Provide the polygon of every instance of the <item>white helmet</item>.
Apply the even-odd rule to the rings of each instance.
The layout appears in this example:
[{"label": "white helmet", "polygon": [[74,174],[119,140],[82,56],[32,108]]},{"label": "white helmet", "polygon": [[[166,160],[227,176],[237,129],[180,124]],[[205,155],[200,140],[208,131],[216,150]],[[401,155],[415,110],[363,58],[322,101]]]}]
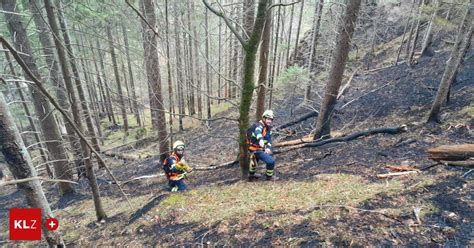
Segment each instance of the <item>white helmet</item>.
[{"label": "white helmet", "polygon": [[184,150],[185,146],[185,145],[182,141],[178,140],[174,142],[173,145],[173,150],[175,150],[179,148],[183,148]]},{"label": "white helmet", "polygon": [[274,119],[274,114],[272,110],[267,110],[262,114],[262,118],[267,118]]}]

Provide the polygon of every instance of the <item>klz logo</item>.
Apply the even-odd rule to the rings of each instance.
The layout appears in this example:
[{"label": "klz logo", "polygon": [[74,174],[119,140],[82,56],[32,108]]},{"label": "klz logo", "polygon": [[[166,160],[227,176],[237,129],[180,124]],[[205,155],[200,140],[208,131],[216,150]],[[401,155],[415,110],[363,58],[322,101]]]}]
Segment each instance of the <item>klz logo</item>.
[{"label": "klz logo", "polygon": [[9,228],[10,232],[10,240],[41,240],[41,208],[14,208],[10,210]]}]

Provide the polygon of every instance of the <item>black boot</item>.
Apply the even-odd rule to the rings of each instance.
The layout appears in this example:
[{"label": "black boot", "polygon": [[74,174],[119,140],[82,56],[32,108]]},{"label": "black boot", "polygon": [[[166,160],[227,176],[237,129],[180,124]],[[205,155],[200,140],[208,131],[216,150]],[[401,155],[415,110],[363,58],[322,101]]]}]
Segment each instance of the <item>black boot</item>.
[{"label": "black boot", "polygon": [[255,181],[257,181],[262,175],[258,173],[251,173],[250,175],[249,173],[248,179],[250,182]]}]

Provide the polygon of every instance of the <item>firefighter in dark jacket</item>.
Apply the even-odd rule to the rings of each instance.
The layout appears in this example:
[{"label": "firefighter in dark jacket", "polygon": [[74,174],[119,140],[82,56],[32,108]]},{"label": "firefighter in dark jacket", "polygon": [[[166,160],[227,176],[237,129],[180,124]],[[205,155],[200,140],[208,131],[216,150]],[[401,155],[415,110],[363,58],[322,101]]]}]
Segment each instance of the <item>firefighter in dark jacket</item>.
[{"label": "firefighter in dark jacket", "polygon": [[272,155],[271,129],[274,117],[273,110],[266,110],[263,114],[261,120],[253,125],[247,132],[247,142],[250,155],[249,181],[257,180],[260,176],[256,171],[257,164],[260,160],[266,163],[266,180],[274,180],[278,179],[274,174],[275,161]]},{"label": "firefighter in dark jacket", "polygon": [[184,181],[186,177],[186,173],[192,169],[187,164],[183,158],[184,154],[185,144],[179,140],[173,143],[173,151],[167,159],[163,163],[163,168],[165,172],[168,182],[169,189],[171,192],[182,191],[186,191],[187,187]]}]

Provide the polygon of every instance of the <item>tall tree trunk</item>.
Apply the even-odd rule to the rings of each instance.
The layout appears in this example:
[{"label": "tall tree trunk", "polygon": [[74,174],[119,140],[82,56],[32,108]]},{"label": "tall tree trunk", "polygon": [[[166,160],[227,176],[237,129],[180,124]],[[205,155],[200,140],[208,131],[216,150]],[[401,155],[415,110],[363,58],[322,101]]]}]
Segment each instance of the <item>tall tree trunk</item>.
[{"label": "tall tree trunk", "polygon": [[322,137],[327,137],[330,135],[331,125],[331,120],[337,96],[344,72],[350,48],[350,42],[355,26],[361,2],[361,0],[349,0],[346,6],[345,13],[341,23],[339,24],[337,41],[329,73],[329,77],[326,86],[324,98],[320,108],[319,115],[316,122],[316,127],[313,135],[313,139],[318,139]]},{"label": "tall tree trunk", "polygon": [[[405,50],[405,56],[408,64],[409,62],[410,64],[409,58],[409,54],[412,41],[412,38],[416,22],[417,18],[418,18],[416,14],[415,13],[415,17],[413,17],[410,28],[408,40],[407,38],[407,46]],[[417,2],[417,12],[420,11],[421,4],[423,0],[415,0],[413,1]]]},{"label": "tall tree trunk", "polygon": [[[196,25],[192,25],[192,30],[194,38],[193,43],[194,41],[194,61],[196,72],[196,77],[197,99],[197,108],[198,118],[202,118],[202,93],[201,68],[200,64],[201,65],[199,53],[199,44],[197,32]],[[191,9],[195,10],[194,3],[194,1],[189,1],[191,5]]]},{"label": "tall tree trunk", "polygon": [[[314,26],[312,34],[312,39],[310,51],[310,55],[308,63],[308,72],[310,76],[314,74],[312,71],[313,65],[315,62],[316,53],[316,49],[318,44],[319,32],[322,14],[324,0],[319,0],[319,2],[315,8],[314,17]],[[309,101],[311,98],[311,86],[312,80],[309,80],[306,87],[304,97],[305,101]]]},{"label": "tall tree trunk", "polygon": [[420,57],[427,56],[433,56],[434,52],[432,48],[433,32],[433,27],[436,17],[441,14],[442,9],[441,6],[442,3],[441,0],[438,0],[436,5],[436,9],[433,13],[429,23],[429,25],[424,38]]},{"label": "tall tree trunk", "polygon": [[[407,29],[411,19],[412,19],[412,15],[415,3],[416,3],[416,0],[413,0],[408,17],[406,25],[405,25],[403,34],[402,39],[400,43],[400,46],[397,53],[396,59],[394,64],[397,65],[399,60],[400,54],[403,46],[406,33]],[[407,46],[410,46],[408,45],[409,41],[407,41]]]},{"label": "tall tree trunk", "polygon": [[[97,134],[103,146],[104,142],[100,122],[100,118],[99,114],[100,112],[100,108],[98,96],[99,95],[97,91],[96,83],[93,78],[93,75],[92,78],[88,72],[92,71],[90,64],[86,63],[84,58],[88,57],[85,51],[84,46],[84,42],[82,36],[79,36],[80,43],[79,46],[79,52],[82,52],[81,64],[83,68],[83,72],[85,79],[86,77],[86,82],[91,82],[88,84],[86,84],[89,96],[92,102],[92,113],[90,112],[94,117],[95,126],[97,131]],[[95,149],[98,147],[100,146],[96,146]]]},{"label": "tall tree trunk", "polygon": [[[125,68],[125,64],[123,59],[122,56],[119,56],[119,64],[120,64],[123,77],[123,80],[125,88],[127,94],[126,98],[127,97],[128,106],[130,110],[130,113],[133,113],[133,110],[131,101],[129,85],[128,86],[127,72]],[[125,105],[127,105],[126,103]]]},{"label": "tall tree trunk", "polygon": [[193,40],[197,39],[197,37],[193,35],[191,35],[192,25],[193,27],[191,20],[191,11],[194,9],[191,9],[190,2],[192,1],[187,1],[187,6],[186,4],[187,12],[188,37],[189,61],[189,91],[188,89],[189,97],[189,111],[190,115],[194,115],[196,113],[195,100],[195,87],[196,78],[195,67],[198,67],[198,64],[194,64],[195,60],[193,59],[194,53],[193,55]]},{"label": "tall tree trunk", "polygon": [[[123,94],[122,87],[118,70],[118,66],[115,51],[113,44],[113,39],[111,29],[111,24],[109,23],[106,28],[107,32],[108,40],[109,47],[112,60],[117,87],[119,98],[124,128],[125,133],[128,137],[128,120],[125,106],[125,102]],[[153,117],[152,120],[153,122]]]},{"label": "tall tree trunk", "polygon": [[211,82],[210,73],[209,62],[210,64],[209,55],[209,37],[208,16],[208,11],[206,7],[205,12],[205,27],[206,39],[205,43],[206,51],[206,91],[207,95],[206,99],[207,119],[211,119],[211,98],[210,100],[211,94]]},{"label": "tall tree trunk", "polygon": [[132,105],[132,112],[134,113],[138,126],[142,127],[142,125],[138,108],[137,103],[137,98],[135,89],[135,85],[132,67],[130,55],[130,51],[127,33],[126,29],[124,24],[122,22],[122,32],[125,44],[127,63],[128,71],[130,84],[130,88],[132,99],[131,103]]},{"label": "tall tree trunk", "polygon": [[[26,99],[21,86],[19,82],[15,80],[15,85],[17,89],[17,92],[19,96],[26,115],[31,129],[39,150],[42,160],[46,165],[46,169],[49,177],[52,178],[54,177],[53,171],[50,167],[50,163],[48,162],[48,158],[44,151],[45,148],[44,148],[42,140],[40,136],[40,132],[37,127],[33,119],[33,117],[28,106]],[[13,66],[13,64],[7,51],[5,51],[5,56],[11,72],[13,76],[17,76]]]},{"label": "tall tree trunk", "polygon": [[[245,178],[248,176],[249,164],[249,158],[247,150],[246,137],[246,131],[249,125],[249,112],[253,94],[254,87],[254,80],[256,57],[257,52],[265,22],[269,0],[259,0],[257,12],[252,33],[248,39],[244,39],[226,19],[226,24],[233,29],[233,33],[238,39],[240,41],[244,51],[244,73],[241,96],[241,101],[239,111],[239,162],[241,167],[242,177]],[[205,1],[203,1],[207,8],[211,9],[216,14],[224,18],[221,12],[219,12],[214,9]]]},{"label": "tall tree trunk", "polygon": [[301,0],[300,13],[298,21],[297,31],[296,36],[295,46],[293,56],[293,61],[292,63],[296,62],[295,61],[298,49],[299,37],[300,33],[303,14],[304,6],[304,0]]},{"label": "tall tree trunk", "polygon": [[413,59],[419,34],[421,21],[422,11],[424,5],[426,0],[421,0],[421,1],[417,18],[416,23],[415,29],[413,37],[413,41],[412,41],[407,61],[411,64],[415,61]]},{"label": "tall tree trunk", "polygon": [[[71,66],[72,71],[76,88],[78,94],[82,112],[79,112],[85,117],[85,121],[88,133],[91,138],[92,143],[96,151],[100,152],[100,145],[98,141],[97,136],[95,132],[94,127],[85,95],[80,78],[79,73],[78,67],[76,61],[73,48],[72,47],[67,25],[66,20],[62,12],[62,6],[60,0],[56,0],[58,13],[58,18],[67,52],[69,56],[69,62]],[[101,162],[98,166],[102,167],[104,166]]]},{"label": "tall tree trunk", "polygon": [[183,88],[184,82],[182,72],[182,66],[181,43],[179,27],[178,15],[179,15],[177,2],[174,2],[175,11],[174,15],[175,35],[175,40],[176,44],[175,48],[176,56],[176,69],[177,75],[176,79],[176,84],[178,104],[179,116],[178,120],[179,124],[179,129],[180,131],[184,130],[183,125],[184,105]]},{"label": "tall tree trunk", "polygon": [[[149,55],[145,59],[146,71],[148,82],[148,84],[152,86],[153,91],[152,93],[154,97],[150,100],[150,106],[152,109],[152,116],[156,116],[156,120],[158,125],[158,133],[160,148],[159,147],[160,155],[160,161],[164,161],[167,155],[168,147],[169,147],[165,116],[164,112],[166,111],[163,102],[161,83],[160,69],[158,54],[158,43],[157,38],[150,28],[146,24],[142,22],[144,47],[145,54]],[[141,0],[142,10],[147,20],[156,31],[156,19],[154,1],[152,0]]]},{"label": "tall tree trunk", "polygon": [[[44,136],[49,153],[54,165],[55,175],[59,178],[67,180],[73,180],[73,175],[66,152],[62,143],[62,140],[57,123],[52,114],[50,114],[52,110],[48,101],[39,91],[36,86],[29,84],[29,86],[35,108],[35,111],[40,121],[40,125]],[[21,20],[15,9],[16,5],[16,0],[3,0],[2,4],[5,11],[5,18],[9,30],[12,37],[15,37],[14,47],[21,53],[20,56],[36,77],[41,78],[38,68],[34,59],[30,43],[27,35]],[[67,183],[58,183],[61,195],[74,192],[73,187]],[[31,80],[28,74],[24,73],[24,75],[27,80]]]},{"label": "tall tree trunk", "polygon": [[[267,12],[265,23],[262,36],[262,41],[260,49],[259,65],[260,67],[258,81],[258,88],[256,110],[256,115],[255,117],[256,121],[260,120],[265,108],[265,102],[266,88],[268,85],[268,67],[270,48],[271,31],[272,25],[272,12],[270,8]],[[270,0],[270,5],[272,1]]]},{"label": "tall tree trunk", "polygon": [[221,36],[222,30],[222,21],[219,17],[218,31],[219,35],[218,40],[218,77],[217,82],[218,80],[217,95],[218,99],[217,103],[220,104],[222,100],[222,93],[221,95],[222,89],[222,82],[221,84],[222,73],[221,69],[222,65],[222,41],[222,34]]},{"label": "tall tree trunk", "polygon": [[[172,148],[173,140],[173,120],[175,111],[173,97],[172,77],[171,66],[170,50],[169,31],[169,27],[168,4],[168,0],[165,0],[165,18],[166,24],[165,22],[166,44],[167,67],[168,85],[169,107],[169,120],[170,140],[169,138],[171,151]],[[198,104],[199,104],[200,96],[200,90],[198,87]],[[198,112],[201,111],[199,110],[200,106],[198,105]],[[198,66],[198,63],[196,63],[196,66]]]},{"label": "tall tree trunk", "polygon": [[281,13],[280,6],[278,6],[277,20],[277,24],[273,48],[273,54],[272,69],[270,78],[269,82],[270,94],[269,98],[268,107],[270,109],[272,105],[273,92],[273,88],[275,77],[275,71],[277,63],[278,45],[279,41],[279,37],[280,23]]},{"label": "tall tree trunk", "polygon": [[116,119],[115,116],[113,109],[111,94],[110,93],[111,89],[108,84],[107,82],[108,80],[106,76],[106,72],[103,57],[106,54],[103,54],[101,50],[101,46],[98,38],[96,36],[96,46],[99,52],[98,57],[103,81],[105,89],[106,97],[106,105],[108,108],[108,112],[112,120],[113,125],[117,125]]},{"label": "tall tree trunk", "polygon": [[[17,179],[21,179],[33,177],[38,177],[37,173],[32,163],[29,155],[26,151],[26,148],[22,140],[19,132],[14,123],[13,118],[8,109],[2,94],[0,94],[0,149],[9,168],[13,175]],[[27,203],[31,208],[40,208],[42,213],[42,223],[46,223],[47,219],[54,217],[44,193],[41,184],[38,180],[33,180],[27,182],[19,183],[18,187],[25,195]],[[60,231],[49,231],[45,224],[41,226],[43,234],[49,246],[65,246]]]},{"label": "tall tree trunk", "polygon": [[291,39],[291,37],[293,28],[293,24],[294,14],[295,5],[292,5],[291,7],[290,18],[288,39],[286,55],[286,62],[285,67],[289,67],[287,66],[291,63],[290,59],[290,55]]},{"label": "tall tree trunk", "polygon": [[112,121],[111,116],[108,112],[108,106],[105,93],[104,88],[102,81],[101,73],[98,66],[97,62],[96,55],[94,52],[94,47],[92,43],[93,42],[89,40],[89,44],[91,53],[91,60],[93,61],[96,77],[98,84],[100,100],[99,100],[101,108],[101,112],[107,114],[109,121]]},{"label": "tall tree trunk", "polygon": [[[473,24],[472,24],[474,15],[472,7],[467,7],[467,10],[462,23],[461,24],[456,41],[452,49],[450,58],[447,63],[435,98],[428,117],[428,122],[440,122],[440,110],[444,102],[447,97],[450,86],[455,78],[456,73],[459,66],[463,58],[464,53],[466,49],[470,44],[473,31]],[[472,6],[474,4],[474,0],[470,0],[470,5]]]},{"label": "tall tree trunk", "polygon": [[[71,103],[72,114],[76,125],[81,133],[83,130],[82,121],[80,115],[80,110],[74,89],[67,61],[67,57],[63,47],[62,41],[60,39],[59,29],[55,17],[52,3],[48,0],[44,0],[46,10],[48,19],[50,25],[58,56],[59,61],[63,75],[66,88],[69,94],[69,99]],[[97,183],[95,174],[93,170],[93,166],[91,158],[91,152],[85,141],[81,139],[80,144],[83,153],[82,153],[86,170],[86,175],[92,192],[94,204],[95,206],[96,216],[99,221],[106,218],[106,215],[101,202],[99,189]]]}]

